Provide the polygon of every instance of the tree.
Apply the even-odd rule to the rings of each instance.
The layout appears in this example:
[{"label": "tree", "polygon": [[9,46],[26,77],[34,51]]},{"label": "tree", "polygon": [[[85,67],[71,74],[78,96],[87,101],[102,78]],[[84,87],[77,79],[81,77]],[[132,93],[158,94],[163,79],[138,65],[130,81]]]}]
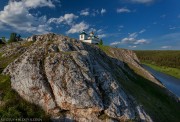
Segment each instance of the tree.
[{"label": "tree", "polygon": [[99,43],[99,45],[103,45],[103,40],[101,39]]},{"label": "tree", "polygon": [[2,41],[6,43],[6,38],[4,37],[2,37]]},{"label": "tree", "polygon": [[16,37],[17,41],[21,41],[21,35],[20,34]]},{"label": "tree", "polygon": [[11,43],[12,42],[16,42],[17,40],[17,34],[15,33],[11,33],[10,38],[8,42]]},{"label": "tree", "polygon": [[116,48],[118,48],[118,45],[113,46]]}]

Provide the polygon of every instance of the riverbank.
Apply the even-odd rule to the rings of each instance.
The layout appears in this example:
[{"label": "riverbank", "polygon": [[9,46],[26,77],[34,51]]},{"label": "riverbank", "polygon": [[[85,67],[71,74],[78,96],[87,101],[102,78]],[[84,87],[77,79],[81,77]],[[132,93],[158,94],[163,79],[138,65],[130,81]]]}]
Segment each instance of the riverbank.
[{"label": "riverbank", "polygon": [[159,66],[147,63],[143,63],[143,64],[148,66],[157,71],[167,74],[176,78],[180,79],[180,69],[176,68],[167,67],[163,66]]},{"label": "riverbank", "polygon": [[180,98],[180,79],[176,78],[166,74],[153,69],[153,68],[150,67],[146,65],[143,65],[143,67],[147,70],[161,82],[165,87],[179,98]]}]

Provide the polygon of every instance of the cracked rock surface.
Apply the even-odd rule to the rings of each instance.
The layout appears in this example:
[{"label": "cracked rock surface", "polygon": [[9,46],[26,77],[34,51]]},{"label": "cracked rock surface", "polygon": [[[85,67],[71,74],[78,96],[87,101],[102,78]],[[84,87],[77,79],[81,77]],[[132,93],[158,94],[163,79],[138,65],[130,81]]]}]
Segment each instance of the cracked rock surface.
[{"label": "cracked rock surface", "polygon": [[[30,102],[40,106],[52,116],[52,120],[57,121],[73,120],[82,122],[87,121],[95,122],[108,121],[125,121],[130,120],[145,121],[149,122],[152,121],[148,114],[143,110],[142,106],[138,105],[132,96],[125,92],[119,81],[117,81],[112,72],[113,68],[112,63],[123,70],[128,70],[124,68],[124,62],[131,62],[138,67],[143,68],[137,63],[138,59],[132,51],[128,51],[122,50],[122,55],[128,55],[124,57],[120,56],[124,61],[118,60],[118,61],[107,55],[95,45],[87,44],[83,43],[78,40],[60,35],[52,34],[48,34],[44,35],[36,35],[28,38],[27,41],[34,41],[34,43],[27,48],[23,50],[20,48],[23,53],[2,72],[11,76],[11,82],[12,88],[18,92],[20,96]],[[118,75],[122,76],[122,79],[127,80],[127,78],[123,72]],[[151,79],[155,80],[149,73]],[[129,56],[129,58],[125,57]]]}]

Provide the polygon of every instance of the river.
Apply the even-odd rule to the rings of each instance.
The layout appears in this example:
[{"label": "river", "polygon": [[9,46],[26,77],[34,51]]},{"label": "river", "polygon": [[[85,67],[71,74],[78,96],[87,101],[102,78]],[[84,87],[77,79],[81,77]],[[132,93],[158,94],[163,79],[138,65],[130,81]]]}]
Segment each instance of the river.
[{"label": "river", "polygon": [[174,94],[180,98],[180,79],[174,77],[163,73],[155,70],[146,65],[143,65],[143,67],[147,70],[155,77],[160,81],[161,81],[164,86]]}]

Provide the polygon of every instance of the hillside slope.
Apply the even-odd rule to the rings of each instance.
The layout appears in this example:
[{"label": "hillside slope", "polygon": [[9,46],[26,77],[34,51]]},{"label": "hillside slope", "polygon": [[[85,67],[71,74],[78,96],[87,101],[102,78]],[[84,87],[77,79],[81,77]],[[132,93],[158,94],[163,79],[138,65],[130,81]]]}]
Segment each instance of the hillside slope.
[{"label": "hillside slope", "polygon": [[[51,34],[32,36],[26,40],[34,42],[30,45],[26,46],[22,46],[22,44],[16,44],[10,47],[6,46],[0,49],[4,57],[16,55],[18,53],[22,54],[17,59],[7,66],[3,73],[11,76],[11,86],[21,97],[30,102],[40,106],[55,119],[65,120],[88,121],[102,121],[109,120],[116,121],[114,120],[124,121],[128,120],[141,121],[153,121],[151,120],[160,121],[171,120],[178,121],[178,113],[172,112],[177,109],[178,109],[175,100],[167,95],[168,91],[166,91],[163,85],[158,81],[148,72],[139,65],[139,62],[136,56],[132,51],[120,49],[116,49],[104,47],[100,47],[90,44],[86,44],[74,39],[60,35]],[[172,114],[168,117],[162,115],[161,111],[164,114]]]}]

